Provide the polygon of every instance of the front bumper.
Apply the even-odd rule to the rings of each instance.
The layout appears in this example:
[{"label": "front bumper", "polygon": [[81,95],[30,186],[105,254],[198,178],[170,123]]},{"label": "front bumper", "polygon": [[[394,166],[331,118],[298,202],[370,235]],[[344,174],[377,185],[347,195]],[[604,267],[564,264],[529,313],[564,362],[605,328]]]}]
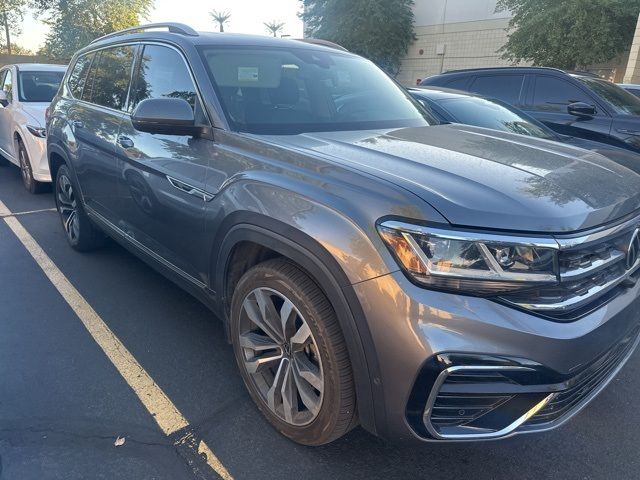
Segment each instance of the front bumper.
[{"label": "front bumper", "polygon": [[597,310],[573,322],[564,323],[551,321],[483,298],[461,296],[427,290],[414,286],[400,271],[354,285],[368,323],[377,354],[383,394],[385,418],[377,421],[377,429],[382,435],[394,438],[417,438],[423,440],[469,440],[501,438],[518,433],[547,430],[561,425],[585,406],[613,378],[633,352],[638,341],[640,310],[640,284],[628,289]]},{"label": "front bumper", "polygon": [[52,181],[48,163],[46,144],[46,138],[42,138],[36,137],[28,133],[28,137],[26,136],[25,144],[30,160],[34,179],[39,182],[50,182]]}]

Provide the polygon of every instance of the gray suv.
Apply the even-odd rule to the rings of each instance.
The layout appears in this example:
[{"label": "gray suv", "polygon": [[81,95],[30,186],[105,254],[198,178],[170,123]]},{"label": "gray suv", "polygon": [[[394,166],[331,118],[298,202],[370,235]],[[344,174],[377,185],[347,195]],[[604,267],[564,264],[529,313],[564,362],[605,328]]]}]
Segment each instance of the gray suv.
[{"label": "gray suv", "polygon": [[338,48],[299,41],[242,35],[198,33],[180,24],[162,24],[120,32],[97,40],[76,54],[48,114],[48,151],[57,207],[70,245],[81,252],[98,247],[107,234],[204,302],[223,321],[243,380],[258,408],[278,431],[300,444],[317,445],[333,441],[357,425],[384,437],[442,441],[488,439],[556,428],[585,406],[616,374],[637,346],[639,318],[640,176],[595,153],[549,141],[462,125],[438,125],[420,105],[369,61]]}]

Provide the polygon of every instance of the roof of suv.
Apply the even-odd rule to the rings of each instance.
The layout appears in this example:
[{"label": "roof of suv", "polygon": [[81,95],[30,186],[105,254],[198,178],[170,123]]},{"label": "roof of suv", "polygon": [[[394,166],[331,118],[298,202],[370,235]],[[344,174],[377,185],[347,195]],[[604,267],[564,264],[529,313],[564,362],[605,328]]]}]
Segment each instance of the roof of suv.
[{"label": "roof of suv", "polygon": [[519,71],[517,72],[526,71],[543,71],[561,73],[567,73],[562,70],[554,68],[546,67],[487,67],[483,68],[475,68],[452,70],[447,71],[442,73],[442,75],[478,72],[482,72],[489,71],[487,72],[506,71]]},{"label": "roof of suv", "polygon": [[[301,49],[320,50],[335,52],[340,51],[346,54],[350,54],[347,50],[336,44],[324,41],[308,41],[293,39],[286,39],[268,36],[235,33],[203,32],[197,32],[185,25],[170,23],[172,24],[155,24],[137,27],[139,29],[130,29],[105,36],[95,40],[79,52],[88,51],[100,46],[130,41],[151,40],[168,40],[177,43],[189,43],[195,45],[213,45],[275,47],[281,48],[285,47]],[[168,28],[170,31],[159,31],[154,28]]]}]

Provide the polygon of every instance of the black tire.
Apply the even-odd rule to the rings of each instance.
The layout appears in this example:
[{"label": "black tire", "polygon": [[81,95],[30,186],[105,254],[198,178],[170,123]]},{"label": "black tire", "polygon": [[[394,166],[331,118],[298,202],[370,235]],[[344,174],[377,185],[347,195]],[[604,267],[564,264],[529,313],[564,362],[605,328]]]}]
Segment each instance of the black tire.
[{"label": "black tire", "polygon": [[19,138],[17,141],[19,165],[21,172],[21,176],[23,184],[26,190],[32,194],[36,194],[44,192],[47,188],[47,184],[42,182],[36,181],[33,176],[32,166],[26,148],[23,143]]},{"label": "black tire", "polygon": [[74,249],[81,252],[91,251],[103,246],[105,239],[104,235],[92,222],[84,210],[83,203],[80,197],[79,190],[67,166],[62,164],[57,171],[55,180],[54,191],[54,196],[56,205],[68,243]]},{"label": "black tire", "polygon": [[[334,310],[327,298],[313,280],[295,265],[283,259],[273,259],[257,265],[244,274],[234,291],[231,308],[231,333],[236,360],[247,389],[257,406],[274,428],[293,441],[304,445],[317,446],[331,442],[345,434],[357,424],[356,399],[351,366],[344,338]],[[280,394],[285,397],[284,383],[288,377],[296,393],[288,398],[296,398],[296,418],[312,418],[305,424],[297,424],[286,419],[268,404],[264,391],[269,382],[262,383],[255,381],[257,373],[249,373],[247,357],[261,352],[253,351],[248,355],[246,345],[246,335],[254,335],[256,331],[264,333],[259,329],[242,334],[241,330],[247,323],[247,309],[244,305],[258,290],[272,292],[276,309],[279,301],[290,302],[295,308],[292,335],[284,343],[289,343],[287,354],[281,346],[282,358],[289,354],[290,375],[286,374]],[[312,389],[315,394],[320,394],[321,401],[311,409],[307,409],[302,393],[310,384],[305,383],[305,388],[300,388],[299,354],[307,363],[311,357],[319,366],[316,370],[322,379],[322,390]],[[293,337],[302,338],[299,334],[301,324],[307,324],[311,334],[307,337],[309,345],[295,352],[303,343],[293,341]],[[269,368],[275,384],[284,361],[278,359],[279,367],[274,366]],[[279,311],[273,311],[280,320],[284,307],[283,303]]]}]

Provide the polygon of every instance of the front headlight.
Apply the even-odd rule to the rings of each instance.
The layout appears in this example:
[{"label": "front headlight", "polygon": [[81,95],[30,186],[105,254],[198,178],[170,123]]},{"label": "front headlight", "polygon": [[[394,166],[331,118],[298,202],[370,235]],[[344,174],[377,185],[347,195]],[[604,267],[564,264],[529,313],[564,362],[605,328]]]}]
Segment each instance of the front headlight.
[{"label": "front headlight", "polygon": [[450,231],[393,221],[387,221],[378,225],[378,231],[389,249],[403,268],[415,281],[429,287],[473,295],[489,295],[509,292],[558,283],[557,258],[558,243],[550,238],[526,238],[461,231]]},{"label": "front headlight", "polygon": [[46,128],[39,127],[37,126],[27,125],[27,130],[33,135],[39,138],[45,138],[46,136]]}]

